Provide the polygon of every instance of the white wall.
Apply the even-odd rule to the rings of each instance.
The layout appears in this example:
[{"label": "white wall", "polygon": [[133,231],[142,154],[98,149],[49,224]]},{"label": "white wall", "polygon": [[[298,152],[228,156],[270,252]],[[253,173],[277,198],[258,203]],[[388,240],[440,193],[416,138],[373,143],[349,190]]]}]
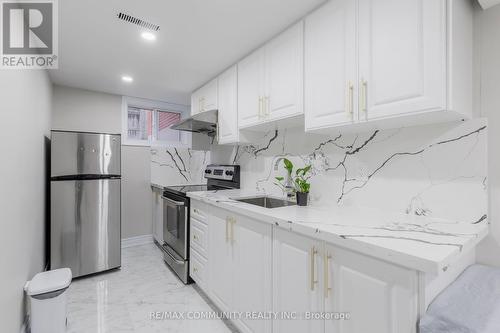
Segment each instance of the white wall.
[{"label": "white wall", "polygon": [[0,235],[0,320],[3,332],[16,333],[20,331],[24,316],[23,286],[25,282],[44,269],[46,261],[45,255],[46,171],[46,138],[49,134],[52,85],[45,70],[2,70],[0,74],[0,111],[2,122],[0,149],[1,158],[0,171],[2,178],[0,189],[0,224],[2,228]]},{"label": "white wall", "polygon": [[[52,129],[113,133],[121,134],[121,115],[122,97],[120,96],[74,88],[59,86],[54,86],[53,102]],[[149,147],[122,146],[122,238],[126,238],[143,235],[152,234],[152,208],[150,184],[150,152]]]},{"label": "white wall", "polygon": [[498,35],[500,28],[500,5],[484,11],[478,10],[476,16],[476,43],[479,85],[478,100],[476,104],[480,107],[482,115],[488,117],[489,130],[488,147],[489,210],[490,230],[490,236],[482,243],[477,252],[477,258],[479,262],[493,265],[500,266],[500,168],[500,155],[497,150],[500,142],[500,46]]}]

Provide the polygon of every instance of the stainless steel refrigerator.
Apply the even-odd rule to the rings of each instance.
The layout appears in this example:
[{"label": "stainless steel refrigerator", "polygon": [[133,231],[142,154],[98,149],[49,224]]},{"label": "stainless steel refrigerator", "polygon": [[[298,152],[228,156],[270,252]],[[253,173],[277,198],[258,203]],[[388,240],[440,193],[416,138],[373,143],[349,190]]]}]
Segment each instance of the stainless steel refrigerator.
[{"label": "stainless steel refrigerator", "polygon": [[51,200],[50,253],[50,269],[66,267],[71,269],[74,277],[82,276],[115,268],[121,267],[121,140],[120,135],[59,131],[51,131],[51,175],[50,196]]}]

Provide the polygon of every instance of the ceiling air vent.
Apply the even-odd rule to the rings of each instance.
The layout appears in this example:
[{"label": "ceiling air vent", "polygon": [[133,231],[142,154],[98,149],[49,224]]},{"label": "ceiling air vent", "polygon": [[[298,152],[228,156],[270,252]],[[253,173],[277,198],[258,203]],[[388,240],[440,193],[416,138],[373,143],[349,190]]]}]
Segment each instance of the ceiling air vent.
[{"label": "ceiling air vent", "polygon": [[149,29],[154,31],[158,31],[160,28],[160,26],[132,16],[125,14],[120,12],[117,16],[119,20],[123,20],[130,23],[135,24],[144,28]]}]

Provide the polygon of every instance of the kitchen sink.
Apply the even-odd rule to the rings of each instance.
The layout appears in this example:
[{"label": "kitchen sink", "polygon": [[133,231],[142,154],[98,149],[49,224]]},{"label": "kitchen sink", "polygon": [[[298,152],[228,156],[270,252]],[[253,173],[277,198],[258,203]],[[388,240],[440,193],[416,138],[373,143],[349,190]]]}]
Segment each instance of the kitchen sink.
[{"label": "kitchen sink", "polygon": [[262,196],[258,197],[242,198],[237,198],[233,199],[233,200],[250,204],[266,208],[274,208],[297,205],[296,204],[295,202],[294,202],[278,198],[271,197],[267,196]]}]

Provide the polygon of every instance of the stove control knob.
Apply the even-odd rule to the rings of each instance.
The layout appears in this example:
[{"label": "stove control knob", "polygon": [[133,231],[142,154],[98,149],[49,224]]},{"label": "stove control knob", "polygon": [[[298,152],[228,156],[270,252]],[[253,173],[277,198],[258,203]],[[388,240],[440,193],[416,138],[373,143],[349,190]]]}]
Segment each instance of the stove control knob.
[{"label": "stove control knob", "polygon": [[228,176],[232,176],[233,175],[233,171],[228,170],[224,173]]},{"label": "stove control knob", "polygon": [[206,169],[205,172],[206,174],[210,174],[213,172],[209,169]]}]

